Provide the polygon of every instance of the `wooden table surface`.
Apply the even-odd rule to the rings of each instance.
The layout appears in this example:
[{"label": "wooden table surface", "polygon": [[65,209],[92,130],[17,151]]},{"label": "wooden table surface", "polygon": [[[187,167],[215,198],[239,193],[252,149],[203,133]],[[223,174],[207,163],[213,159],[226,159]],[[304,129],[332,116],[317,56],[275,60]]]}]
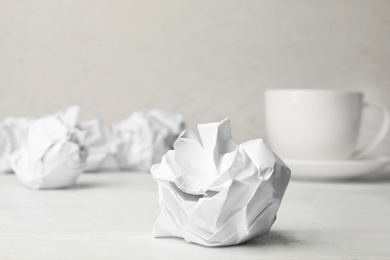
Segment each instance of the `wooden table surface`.
[{"label": "wooden table surface", "polygon": [[237,246],[221,248],[208,248],[193,244],[189,244],[180,239],[156,239],[152,237],[152,228],[159,211],[158,204],[157,185],[148,173],[111,172],[103,172],[94,174],[85,174],[81,176],[76,187],[63,190],[36,191],[25,188],[13,174],[0,174],[0,259],[176,259],[390,259],[390,180],[364,182],[316,183],[291,181],[287,190],[276,221],[269,234],[256,240]]}]

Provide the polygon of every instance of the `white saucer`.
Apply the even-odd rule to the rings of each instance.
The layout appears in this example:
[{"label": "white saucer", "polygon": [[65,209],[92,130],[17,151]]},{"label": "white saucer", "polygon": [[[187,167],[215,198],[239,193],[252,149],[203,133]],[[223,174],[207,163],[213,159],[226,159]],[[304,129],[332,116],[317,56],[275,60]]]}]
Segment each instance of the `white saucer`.
[{"label": "white saucer", "polygon": [[285,159],[283,160],[290,168],[292,172],[291,178],[295,179],[317,181],[335,181],[351,179],[365,175],[377,173],[390,163],[390,157],[380,157],[371,159],[330,161],[292,160]]}]

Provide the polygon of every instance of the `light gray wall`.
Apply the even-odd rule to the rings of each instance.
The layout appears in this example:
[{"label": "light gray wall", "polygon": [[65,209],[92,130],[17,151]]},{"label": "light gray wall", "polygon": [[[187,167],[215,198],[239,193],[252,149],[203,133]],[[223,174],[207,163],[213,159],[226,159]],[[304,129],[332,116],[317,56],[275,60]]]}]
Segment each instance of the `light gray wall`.
[{"label": "light gray wall", "polygon": [[[107,124],[123,119],[135,110],[155,107],[182,113],[193,128],[198,123],[214,121],[228,117],[232,119],[233,133],[239,141],[265,136],[263,112],[263,90],[269,88],[338,88],[365,91],[367,99],[383,101],[390,107],[390,0],[303,0],[299,1],[255,0],[193,0],[189,1],[177,0],[164,1],[140,0],[0,0],[0,118],[10,115],[19,116],[38,116],[56,111],[72,103],[82,104],[82,118],[102,117]],[[369,125],[363,129],[364,138],[369,138],[376,127],[377,118],[369,115]],[[381,148],[390,155],[390,140]]]}]

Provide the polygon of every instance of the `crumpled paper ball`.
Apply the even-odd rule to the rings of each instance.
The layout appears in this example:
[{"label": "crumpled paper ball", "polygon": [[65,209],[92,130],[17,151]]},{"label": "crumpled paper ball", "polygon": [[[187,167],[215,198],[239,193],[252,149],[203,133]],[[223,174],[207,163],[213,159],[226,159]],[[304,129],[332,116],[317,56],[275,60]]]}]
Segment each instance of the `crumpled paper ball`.
[{"label": "crumpled paper ball", "polygon": [[174,149],[165,154],[160,164],[153,165],[151,172],[159,187],[159,203],[161,210],[154,227],[153,233],[155,237],[181,237],[187,241],[211,247],[234,245],[266,234],[270,229],[276,218],[276,214],[279,207],[290,178],[291,171],[270,149],[261,139],[253,140],[239,145],[231,138],[230,123],[227,119],[219,123],[203,124],[198,126],[202,144],[197,141],[180,137],[174,144]]},{"label": "crumpled paper ball", "polygon": [[9,161],[9,157],[12,152],[12,144],[10,139],[9,134],[5,126],[1,124],[0,125],[0,172],[10,172],[11,170],[10,164]]},{"label": "crumpled paper ball", "polygon": [[139,111],[134,113],[129,117],[123,121],[113,125],[111,133],[112,137],[110,148],[121,170],[132,170],[149,171],[152,164],[157,163],[168,150],[172,148],[173,144],[177,138],[185,130],[185,123],[183,117],[179,114],[171,113],[159,110],[151,110],[147,111]]},{"label": "crumpled paper ball", "polygon": [[88,156],[86,162],[85,170],[83,171],[90,172],[94,172],[98,171],[101,167],[109,152],[108,144],[109,138],[109,134],[108,130],[102,123],[101,119],[91,119],[93,120],[83,121],[78,123],[77,127],[85,132],[85,145],[88,151]]},{"label": "crumpled paper ball", "polygon": [[57,114],[39,119],[32,123],[21,140],[20,149],[11,155],[10,159],[12,168],[19,179],[28,187],[35,189],[46,189],[65,188],[74,185],[85,166],[87,151],[84,147],[84,133],[75,127],[79,111],[79,106],[73,106]]},{"label": "crumpled paper ball", "polygon": [[0,172],[12,172],[12,170],[9,159],[11,154],[15,151],[19,149],[20,145],[20,141],[22,136],[29,126],[34,120],[27,118],[8,117],[0,122]]}]

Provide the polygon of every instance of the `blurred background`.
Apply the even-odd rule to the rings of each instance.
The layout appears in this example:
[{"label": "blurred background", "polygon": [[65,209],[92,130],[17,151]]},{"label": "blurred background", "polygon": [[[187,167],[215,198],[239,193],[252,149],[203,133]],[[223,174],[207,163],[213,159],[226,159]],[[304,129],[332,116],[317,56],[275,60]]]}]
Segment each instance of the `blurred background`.
[{"label": "blurred background", "polygon": [[[0,0],[0,119],[9,116],[21,116],[36,117],[55,112],[77,102],[82,108],[82,119],[100,117],[107,125],[122,120],[137,110],[158,108],[183,114],[192,129],[196,129],[196,124],[222,120],[227,117],[231,117],[233,136],[240,142],[266,136],[263,106],[263,90],[270,88],[330,88],[363,91],[367,100],[378,100],[390,106],[390,0],[303,0],[299,1],[251,0],[240,1],[226,0],[171,0],[167,1],[135,0],[55,0]],[[374,111],[366,111],[364,119],[361,144],[365,142],[376,132],[380,119]],[[390,137],[375,153],[390,155]]]}]

